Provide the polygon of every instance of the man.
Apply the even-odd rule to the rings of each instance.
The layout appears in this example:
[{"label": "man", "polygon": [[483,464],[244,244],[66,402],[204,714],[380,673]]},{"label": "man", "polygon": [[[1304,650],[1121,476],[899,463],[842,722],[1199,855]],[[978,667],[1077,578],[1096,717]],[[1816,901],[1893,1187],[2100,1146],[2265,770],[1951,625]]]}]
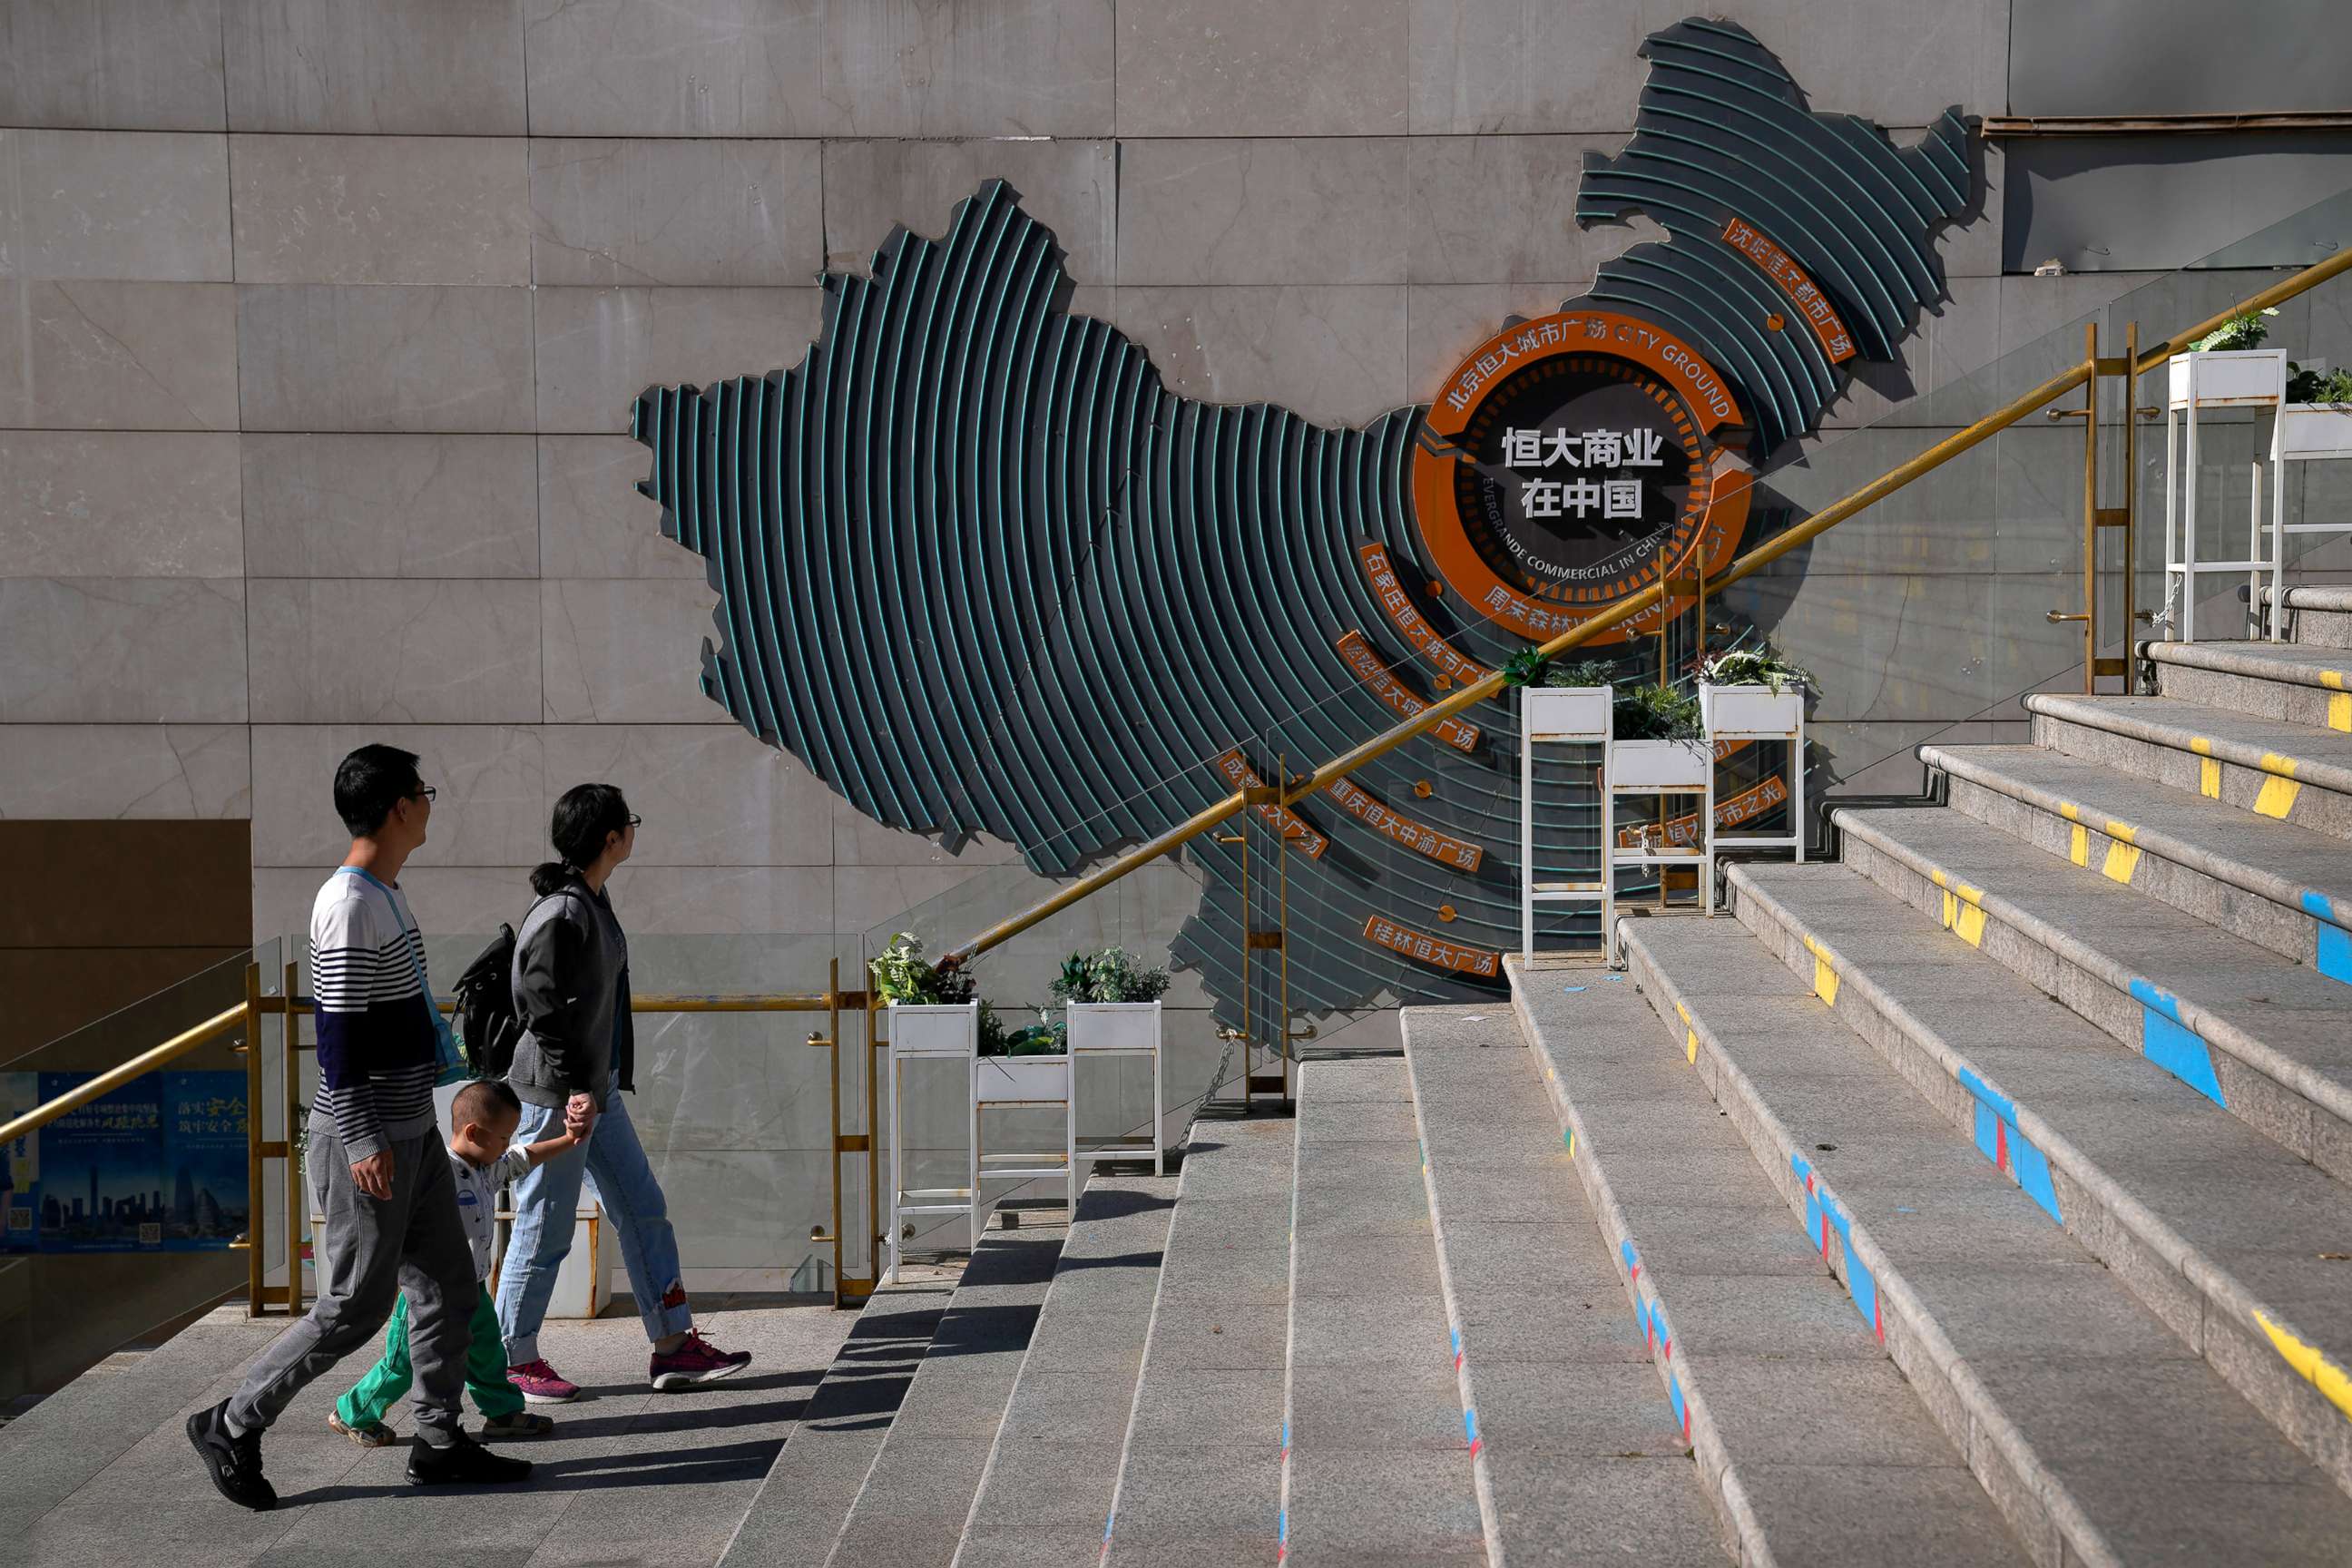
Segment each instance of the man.
[{"label": "man", "polygon": [[318,1303],[266,1350],[234,1396],[187,1419],[187,1433],[224,1498],[256,1511],[274,1508],[277,1496],[263,1473],[258,1439],[299,1390],[352,1352],[372,1343],[403,1289],[409,1300],[416,1431],[406,1471],[412,1484],[512,1482],[529,1478],[530,1465],[493,1454],[461,1431],[459,1414],[475,1291],[471,1250],[457,1210],[453,1175],[433,1117],[438,1023],[425,978],[422,940],[397,884],[404,861],[425,842],[435,791],[421,782],[415,755],[386,745],[367,745],[345,757],[334,776],[335,808],[352,837],[349,855],[315,900],[310,928],[320,1081],[311,1113],[306,1166],[324,1218]]}]

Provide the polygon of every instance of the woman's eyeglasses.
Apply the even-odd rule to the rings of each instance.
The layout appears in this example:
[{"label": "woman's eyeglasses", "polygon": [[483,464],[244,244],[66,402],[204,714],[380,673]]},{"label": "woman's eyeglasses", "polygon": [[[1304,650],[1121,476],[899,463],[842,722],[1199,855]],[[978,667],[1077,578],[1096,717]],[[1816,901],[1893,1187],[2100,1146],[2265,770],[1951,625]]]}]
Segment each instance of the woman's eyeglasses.
[{"label": "woman's eyeglasses", "polygon": [[641,826],[643,820],[641,816],[632,813],[626,819],[626,826],[630,828],[635,828]]},{"label": "woman's eyeglasses", "polygon": [[437,797],[437,787],[421,784],[413,793],[411,798],[421,799],[429,803]]}]

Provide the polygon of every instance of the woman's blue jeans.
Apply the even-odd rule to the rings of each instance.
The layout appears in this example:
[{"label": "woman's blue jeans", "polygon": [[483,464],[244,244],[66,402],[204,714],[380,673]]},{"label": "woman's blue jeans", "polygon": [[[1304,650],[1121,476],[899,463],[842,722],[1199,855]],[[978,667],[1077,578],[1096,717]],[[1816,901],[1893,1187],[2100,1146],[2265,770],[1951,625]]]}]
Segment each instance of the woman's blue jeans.
[{"label": "woman's blue jeans", "polygon": [[[692,1316],[682,1281],[677,1241],[665,1200],[617,1089],[594,1122],[588,1141],[530,1171],[513,1184],[515,1221],[499,1278],[497,1310],[509,1366],[539,1359],[538,1336],[561,1267],[571,1247],[583,1178],[593,1189],[617,1235],[645,1331],[651,1342],[691,1328]],[[526,1103],[513,1142],[518,1147],[562,1133],[563,1110]]]}]

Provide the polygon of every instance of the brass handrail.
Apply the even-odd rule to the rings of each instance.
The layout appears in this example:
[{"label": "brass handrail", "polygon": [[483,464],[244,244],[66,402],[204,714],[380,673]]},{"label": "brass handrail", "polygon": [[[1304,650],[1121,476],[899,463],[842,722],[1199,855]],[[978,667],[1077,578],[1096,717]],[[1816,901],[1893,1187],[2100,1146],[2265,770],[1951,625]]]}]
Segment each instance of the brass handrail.
[{"label": "brass handrail", "polygon": [[[2078,363],[1739,557],[1709,586],[1718,590],[1754,573],[2086,382],[2092,367]],[[1237,791],[1066,886],[1028,910],[987,928],[950,954],[965,962],[991,950],[1238,814],[1245,806],[1244,793]],[[1506,684],[1498,670],[1465,686],[1298,779],[1283,781],[1279,803],[1286,807],[1497,693]],[[2152,346],[2140,355],[2133,372],[2143,374],[2234,317],[2292,299],[2352,268],[2352,243],[2330,257]],[[1659,603],[1664,583],[1656,582],[1540,645],[1538,652],[1549,658],[1578,647]]]},{"label": "brass handrail", "polygon": [[[301,1202],[291,1129],[301,1113],[297,1100],[295,1058],[310,1046],[301,1041],[294,1018],[317,1012],[315,997],[294,994],[295,967],[286,964],[284,994],[262,994],[259,966],[247,963],[243,1001],[0,1125],[0,1145],[26,1135],[225,1035],[245,1030],[247,1082],[247,1131],[250,1221],[247,1237],[232,1245],[248,1254],[248,1314],[258,1315],[272,1306],[299,1312],[300,1226],[289,1223],[287,1238],[288,1285],[265,1284],[262,1179],[266,1160],[286,1162],[289,1215],[298,1212]],[[810,1044],[835,1047],[835,1152],[871,1151],[878,1142],[870,1133],[844,1138],[839,1126],[837,1039],[840,1010],[867,1011],[869,993],[836,989],[819,994],[751,993],[646,994],[631,997],[633,1013],[722,1014],[826,1012],[834,1018],[831,1035],[812,1035]],[[273,1015],[284,1018],[287,1139],[262,1138],[261,1057],[253,1027],[260,1017]],[[853,1287],[871,1289],[870,1279],[848,1280],[842,1275],[839,1178],[834,1180],[835,1230],[812,1239],[834,1244],[836,1300],[849,1305],[863,1298]],[[453,1011],[455,1002],[442,998],[435,1004],[442,1012]]]},{"label": "brass handrail", "polygon": [[39,1105],[0,1126],[0,1144],[29,1134],[68,1112],[247,1023],[247,1006],[240,1003],[99,1075],[85,1083]]},{"label": "brass handrail", "polygon": [[[247,1005],[242,1002],[93,1078],[89,1080],[0,1125],[0,1144],[28,1134],[118,1088],[247,1024]],[[650,994],[632,997],[632,1012],[687,1014],[828,1011],[834,1002],[827,994]],[[839,999],[844,1007],[863,1007],[863,994],[845,991]],[[296,997],[291,1010],[306,1015],[316,1011],[311,997]],[[285,1010],[275,997],[265,997],[258,1012],[269,1014]],[[445,1001],[436,1005],[448,1012],[454,1004]]]}]

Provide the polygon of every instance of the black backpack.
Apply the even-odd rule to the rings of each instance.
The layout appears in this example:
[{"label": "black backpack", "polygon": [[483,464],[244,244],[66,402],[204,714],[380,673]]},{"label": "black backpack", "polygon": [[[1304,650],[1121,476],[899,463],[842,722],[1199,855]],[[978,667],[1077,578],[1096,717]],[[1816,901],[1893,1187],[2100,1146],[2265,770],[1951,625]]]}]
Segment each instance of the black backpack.
[{"label": "black backpack", "polygon": [[462,1055],[473,1078],[503,1079],[509,1071],[523,1028],[512,1002],[511,979],[516,950],[516,934],[512,926],[501,923],[495,937],[460,975],[455,989],[457,1031]]}]

